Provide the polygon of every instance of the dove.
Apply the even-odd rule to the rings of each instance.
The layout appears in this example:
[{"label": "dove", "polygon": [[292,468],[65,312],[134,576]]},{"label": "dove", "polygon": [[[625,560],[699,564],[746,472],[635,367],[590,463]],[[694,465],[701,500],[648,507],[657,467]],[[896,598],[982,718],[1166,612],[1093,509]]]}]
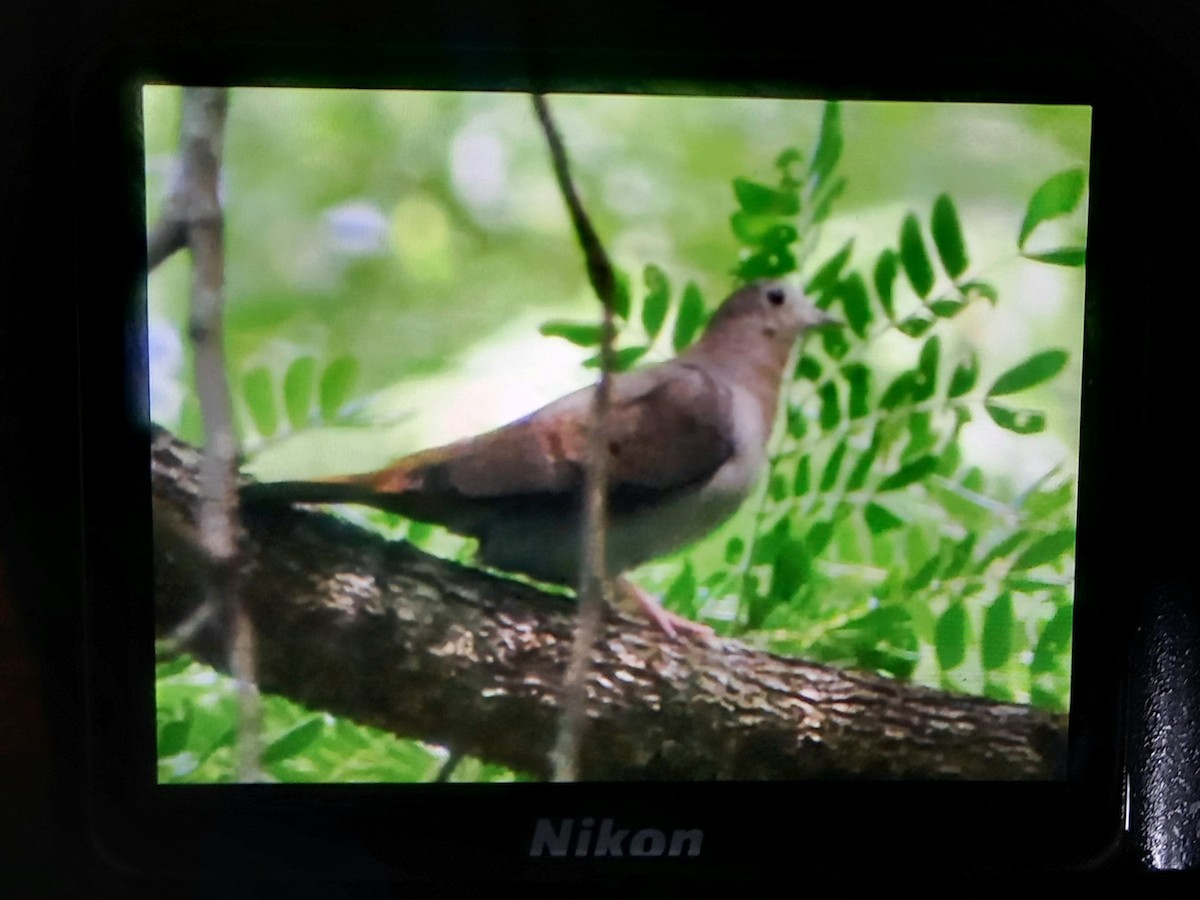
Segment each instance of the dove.
[{"label": "dove", "polygon": [[[675,358],[653,366],[612,376],[606,426],[608,474],[606,553],[607,572],[665,634],[712,634],[708,627],[671,613],[622,576],[642,563],[681,549],[727,520],[750,495],[765,465],[782,383],[794,347],[808,330],[837,322],[786,281],[763,280],[739,288],[716,309],[699,341]],[[253,482],[243,487],[242,501],[368,505],[478,539],[478,561],[490,567],[568,586],[577,584],[582,551],[583,487],[595,386],[573,392],[497,430],[405,456],[376,471],[307,481]]]}]

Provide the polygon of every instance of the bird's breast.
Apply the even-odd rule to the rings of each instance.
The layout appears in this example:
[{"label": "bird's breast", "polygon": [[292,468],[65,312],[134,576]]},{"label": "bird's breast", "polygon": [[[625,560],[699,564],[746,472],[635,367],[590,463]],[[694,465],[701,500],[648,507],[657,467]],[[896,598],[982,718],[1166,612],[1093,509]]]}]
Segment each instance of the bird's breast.
[{"label": "bird's breast", "polygon": [[639,514],[612,519],[609,531],[609,551],[610,571],[617,574],[648,560],[674,552],[708,534],[735,513],[744,502],[754,487],[765,461],[768,426],[762,420],[759,401],[748,392],[734,390],[732,411],[736,421],[733,433],[736,437],[733,454],[709,479],[697,487]]}]

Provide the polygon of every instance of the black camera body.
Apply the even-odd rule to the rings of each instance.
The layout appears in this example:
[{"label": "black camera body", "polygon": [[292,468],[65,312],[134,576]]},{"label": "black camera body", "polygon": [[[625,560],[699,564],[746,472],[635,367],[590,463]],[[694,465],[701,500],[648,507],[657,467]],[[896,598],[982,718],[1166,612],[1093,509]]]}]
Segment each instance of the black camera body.
[{"label": "black camera body", "polygon": [[[812,11],[726,11],[731,20],[654,6],[570,10],[523,4],[412,10],[300,9],[289,23],[241,9],[184,18],[148,8],[123,20],[66,76],[70,197],[72,338],[60,344],[74,372],[77,409],[56,452],[80,478],[57,482],[70,549],[42,572],[75,627],[49,651],[82,685],[72,796],[87,827],[80,850],[97,880],[145,884],[213,880],[532,884],[597,880],[607,886],[764,879],[785,860],[868,879],[932,873],[1189,870],[1200,852],[1195,808],[1200,624],[1187,518],[1196,500],[1184,421],[1194,306],[1188,300],[1187,236],[1170,225],[1172,208],[1198,196],[1189,165],[1197,144],[1182,105],[1195,100],[1150,66],[1148,48],[1124,28],[1066,6],[998,12],[933,10],[894,22],[875,12],[854,23]],[[1040,104],[1091,108],[1085,311],[1083,315],[1071,689],[1064,753],[1047,778],[850,778],[781,780],[630,780],[493,784],[164,784],[157,775],[153,685],[156,638],[162,639],[152,495],[146,293],[148,220],[142,92],[147,84],[580,94],[658,94],[880,102]],[[31,512],[31,537],[58,530]]]}]

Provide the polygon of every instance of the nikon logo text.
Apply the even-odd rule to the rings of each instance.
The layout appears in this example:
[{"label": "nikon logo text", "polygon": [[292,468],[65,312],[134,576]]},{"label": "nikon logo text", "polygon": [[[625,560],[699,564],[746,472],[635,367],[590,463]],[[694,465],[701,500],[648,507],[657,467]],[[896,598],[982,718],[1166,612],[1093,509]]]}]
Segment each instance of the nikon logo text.
[{"label": "nikon logo text", "polygon": [[598,823],[592,818],[582,818],[577,828],[575,819],[552,820],[543,818],[536,822],[529,856],[600,858],[615,857],[694,857],[700,854],[703,837],[702,829],[676,829],[668,834],[661,830],[650,828],[637,829],[616,827],[612,819],[601,819]]}]

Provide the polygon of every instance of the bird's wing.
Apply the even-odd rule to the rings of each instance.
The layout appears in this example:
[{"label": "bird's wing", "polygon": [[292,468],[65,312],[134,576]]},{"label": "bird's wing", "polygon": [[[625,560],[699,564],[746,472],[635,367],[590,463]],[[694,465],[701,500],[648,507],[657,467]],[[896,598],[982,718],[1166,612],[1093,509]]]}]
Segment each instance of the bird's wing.
[{"label": "bird's wing", "polygon": [[[673,360],[658,367],[614,377],[608,419],[609,487],[614,506],[635,505],[706,482],[734,453],[732,398],[729,388],[699,368]],[[418,518],[426,505],[432,510],[456,497],[465,502],[509,497],[541,502],[574,496],[582,486],[591,424],[594,388],[587,388],[567,396],[515,422],[487,434],[412,455],[359,481],[382,493],[408,494],[404,504]]]}]

